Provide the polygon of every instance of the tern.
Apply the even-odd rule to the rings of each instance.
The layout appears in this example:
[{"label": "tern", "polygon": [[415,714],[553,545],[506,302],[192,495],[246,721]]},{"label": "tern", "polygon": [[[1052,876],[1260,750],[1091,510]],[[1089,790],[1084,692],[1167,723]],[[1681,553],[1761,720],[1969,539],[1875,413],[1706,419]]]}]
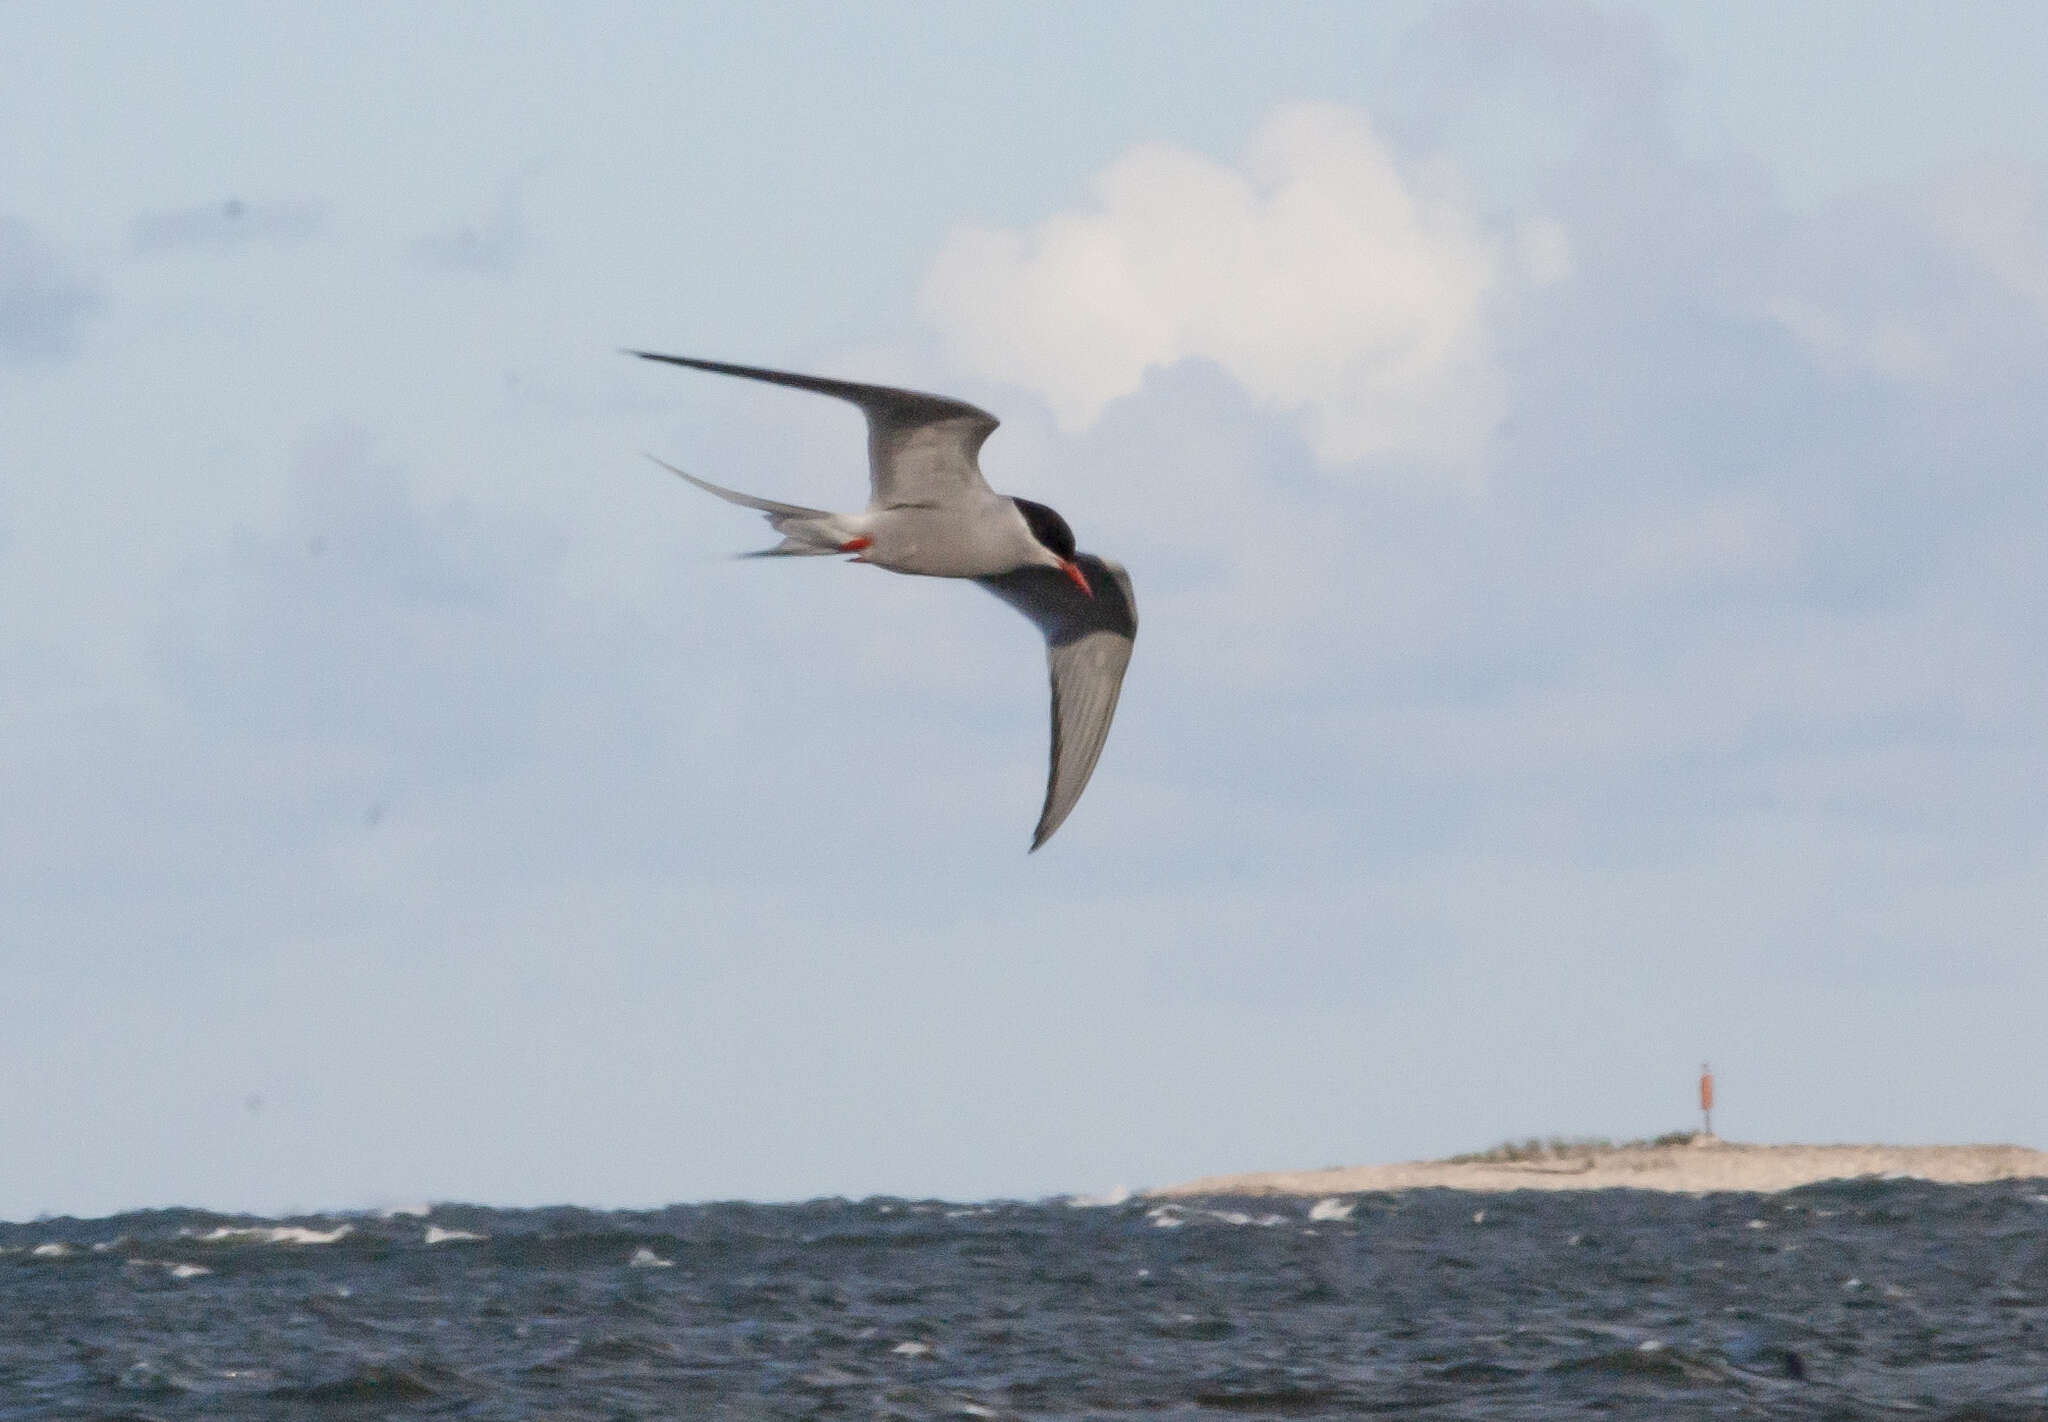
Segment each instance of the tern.
[{"label": "tern", "polygon": [[984,480],[976,456],[999,420],[968,402],[921,392],[647,351],[630,351],[645,359],[827,395],[856,404],[868,423],[871,494],[867,508],[860,513],[835,513],[764,499],[710,483],[659,460],[655,461],[703,491],[765,515],[783,541],[752,556],[852,555],[853,560],[905,574],[972,579],[1033,621],[1046,639],[1051,688],[1050,765],[1047,790],[1030,849],[1039,849],[1069,816],[1093,773],[1111,723],[1134,644],[1137,614],[1130,578],[1121,564],[1077,549],[1070,526],[1055,510],[1034,501],[995,493]]}]

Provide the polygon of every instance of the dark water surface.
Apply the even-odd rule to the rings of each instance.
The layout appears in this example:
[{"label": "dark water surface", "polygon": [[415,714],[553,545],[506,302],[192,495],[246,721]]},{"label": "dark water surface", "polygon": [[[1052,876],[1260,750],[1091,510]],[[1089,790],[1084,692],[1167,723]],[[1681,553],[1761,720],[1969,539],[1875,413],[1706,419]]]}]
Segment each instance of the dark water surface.
[{"label": "dark water surface", "polygon": [[1875,1180],[1768,1195],[1671,1196],[1633,1192],[1363,1195],[1315,1212],[1311,1201],[1213,1200],[1177,1206],[822,1201],[785,1207],[726,1204],[631,1212],[438,1206],[430,1213],[259,1220],[178,1210],[0,1226],[0,1419],[393,1418],[1530,1418],[1555,1416],[2048,1419],[2048,1196],[2041,1181],[1961,1188]]}]

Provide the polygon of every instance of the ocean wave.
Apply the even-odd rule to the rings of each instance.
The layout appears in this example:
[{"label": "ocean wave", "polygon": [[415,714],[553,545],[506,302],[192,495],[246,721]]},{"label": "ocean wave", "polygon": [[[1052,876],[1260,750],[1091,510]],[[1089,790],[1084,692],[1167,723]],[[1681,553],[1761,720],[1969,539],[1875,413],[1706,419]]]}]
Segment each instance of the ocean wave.
[{"label": "ocean wave", "polygon": [[200,1243],[230,1245],[266,1244],[270,1245],[315,1246],[334,1244],[356,1232],[353,1224],[343,1223],[327,1231],[293,1225],[251,1226],[220,1226],[204,1233],[194,1232],[186,1236]]},{"label": "ocean wave", "polygon": [[[1432,1191],[1329,1197],[1357,1207],[1348,1222],[1307,1222],[1314,1196],[1282,1207],[1257,1196],[1132,1201],[1126,1208],[1074,1210],[1063,1202],[724,1204],[616,1212],[436,1205],[431,1225],[412,1215],[269,1219],[174,1211],[0,1226],[0,1422],[55,1416],[140,1418],[486,1416],[1063,1416],[1440,1417],[1452,1422],[1581,1414],[1813,1418],[1888,1415],[1906,1398],[1928,1417],[2036,1415],[2048,1366],[2048,1220],[2039,1183],[1955,1188],[1900,1180],[1833,1188],[1783,1202],[1622,1192],[1482,1195]],[[486,1237],[428,1243],[434,1229]]]},{"label": "ocean wave", "polygon": [[462,1376],[443,1365],[430,1360],[358,1361],[331,1376],[311,1380],[279,1383],[266,1394],[275,1400],[307,1403],[325,1407],[342,1406],[361,1408],[385,1404],[414,1404],[462,1395],[473,1390]]},{"label": "ocean wave", "polygon": [[1146,1211],[1146,1218],[1156,1227],[1173,1228],[1192,1222],[1211,1222],[1236,1227],[1274,1228],[1291,1222],[1287,1216],[1271,1211],[1255,1214],[1234,1209],[1191,1206],[1168,1203]]}]

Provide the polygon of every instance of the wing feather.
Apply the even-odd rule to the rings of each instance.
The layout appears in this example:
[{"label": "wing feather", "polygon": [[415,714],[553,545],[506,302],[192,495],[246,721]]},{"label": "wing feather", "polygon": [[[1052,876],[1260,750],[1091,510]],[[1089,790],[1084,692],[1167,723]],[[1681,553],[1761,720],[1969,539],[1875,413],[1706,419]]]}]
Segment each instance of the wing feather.
[{"label": "wing feather", "polygon": [[1040,848],[1068,817],[1091,778],[1108,733],[1133,648],[1137,622],[1134,597],[1128,573],[1119,565],[1085,552],[1075,557],[1096,593],[1093,599],[1083,594],[1059,571],[1039,566],[978,581],[1036,623],[1046,638],[1051,691],[1050,764],[1046,796],[1031,848]]},{"label": "wing feather", "polygon": [[989,491],[977,464],[978,449],[999,424],[995,417],[965,401],[914,391],[702,359],[635,350],[629,353],[646,359],[813,392],[848,401],[863,410],[869,426],[871,509],[914,504],[939,506]]}]

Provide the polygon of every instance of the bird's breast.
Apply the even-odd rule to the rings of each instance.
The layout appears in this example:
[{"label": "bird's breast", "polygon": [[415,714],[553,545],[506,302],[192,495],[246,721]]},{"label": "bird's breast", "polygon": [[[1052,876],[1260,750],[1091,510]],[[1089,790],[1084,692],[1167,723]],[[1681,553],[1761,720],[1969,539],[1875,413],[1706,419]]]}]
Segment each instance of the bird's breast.
[{"label": "bird's breast", "polygon": [[1004,573],[1033,560],[1035,548],[1012,508],[1004,500],[1000,507],[979,505],[963,509],[939,508],[908,508],[883,511],[872,519],[873,546],[867,551],[867,561],[904,573],[937,576],[975,578]]}]

